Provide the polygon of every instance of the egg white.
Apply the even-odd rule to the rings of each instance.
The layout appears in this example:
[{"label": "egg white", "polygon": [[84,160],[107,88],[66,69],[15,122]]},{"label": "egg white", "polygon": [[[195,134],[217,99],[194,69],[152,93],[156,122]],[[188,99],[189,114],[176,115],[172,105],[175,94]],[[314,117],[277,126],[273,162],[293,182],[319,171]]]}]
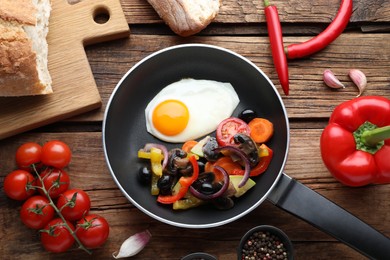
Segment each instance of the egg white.
[{"label": "egg white", "polygon": [[[215,131],[219,123],[226,118],[230,117],[239,102],[239,98],[233,87],[230,83],[226,83],[209,80],[198,80],[190,78],[186,78],[171,84],[162,89],[149,103],[145,109],[146,125],[147,131],[159,139],[167,142],[178,143],[196,139]],[[152,115],[155,108],[158,104],[169,99],[174,99],[183,102],[187,107],[189,111],[189,121],[185,129],[179,134],[172,136],[164,135],[154,128],[152,120]]]}]

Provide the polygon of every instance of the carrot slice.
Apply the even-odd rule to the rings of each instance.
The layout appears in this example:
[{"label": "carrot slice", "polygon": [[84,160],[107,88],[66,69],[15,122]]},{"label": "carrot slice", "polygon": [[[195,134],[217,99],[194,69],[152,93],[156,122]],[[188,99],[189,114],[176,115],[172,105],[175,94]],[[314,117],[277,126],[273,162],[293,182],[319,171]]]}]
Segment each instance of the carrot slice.
[{"label": "carrot slice", "polygon": [[182,150],[188,153],[191,151],[191,150],[198,142],[194,140],[188,140],[190,141],[186,141],[182,146]]},{"label": "carrot slice", "polygon": [[257,143],[263,143],[268,141],[272,136],[274,132],[273,123],[268,120],[264,118],[255,118],[249,122],[248,125],[250,129],[250,135],[253,140]]},{"label": "carrot slice", "polygon": [[205,166],[205,171],[213,171],[215,165],[219,166],[225,170],[228,174],[233,174],[231,173],[235,170],[239,170],[242,168],[240,164],[236,162],[233,162],[231,158],[229,156],[223,157],[219,158],[216,162],[208,164],[207,162]]}]

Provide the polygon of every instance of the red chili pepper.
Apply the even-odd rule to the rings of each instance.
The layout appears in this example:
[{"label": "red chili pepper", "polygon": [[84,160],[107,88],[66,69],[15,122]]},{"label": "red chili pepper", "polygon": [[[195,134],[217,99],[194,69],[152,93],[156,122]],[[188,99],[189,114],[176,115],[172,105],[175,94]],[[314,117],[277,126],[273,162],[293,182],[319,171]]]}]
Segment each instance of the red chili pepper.
[{"label": "red chili pepper", "polygon": [[305,42],[297,44],[292,44],[286,47],[286,54],[289,59],[301,58],[315,53],[321,50],[327,46],[332,42],[343,32],[347,25],[349,21],[352,14],[353,0],[342,0],[339,10],[336,16],[326,29],[315,37]]},{"label": "red chili pepper", "polygon": [[192,155],[189,159],[192,165],[193,171],[192,176],[188,177],[181,177],[178,182],[180,184],[180,188],[177,193],[174,194],[170,196],[165,196],[159,195],[157,199],[157,201],[163,204],[171,204],[179,200],[185,196],[189,188],[196,179],[198,178],[199,174],[199,169],[197,161],[194,155]]},{"label": "red chili pepper", "polygon": [[278,13],[277,7],[273,5],[270,5],[268,0],[264,0],[265,8],[264,10],[266,18],[267,26],[270,42],[271,50],[273,58],[274,65],[278,75],[280,83],[286,96],[289,94],[289,80],[287,60],[284,50],[282,32],[281,26]]},{"label": "red chili pepper", "polygon": [[325,165],[333,176],[342,183],[349,186],[361,186],[373,183],[390,183],[390,100],[384,97],[374,96],[366,96],[357,98],[343,103],[336,107],[330,118],[329,124],[322,133],[320,142],[321,146],[321,154]]}]

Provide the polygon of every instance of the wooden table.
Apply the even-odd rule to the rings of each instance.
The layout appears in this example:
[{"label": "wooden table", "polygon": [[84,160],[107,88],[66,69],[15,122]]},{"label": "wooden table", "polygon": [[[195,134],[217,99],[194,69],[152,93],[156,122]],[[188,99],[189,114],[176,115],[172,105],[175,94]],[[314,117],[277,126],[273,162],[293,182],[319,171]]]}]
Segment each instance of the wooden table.
[{"label": "wooden table", "polygon": [[[82,259],[109,259],[127,237],[148,228],[152,235],[151,243],[133,259],[177,259],[192,252],[201,251],[209,253],[221,259],[236,259],[236,248],[242,235],[252,227],[262,224],[273,225],[285,231],[293,241],[296,259],[365,259],[362,255],[344,244],[303,221],[266,202],[249,214],[237,221],[217,228],[196,230],[179,228],[158,222],[143,213],[127,201],[115,184],[106,166],[102,145],[102,120],[105,107],[111,93],[119,79],[137,62],[148,55],[163,48],[183,43],[206,43],[228,48],[248,58],[261,68],[273,81],[281,94],[287,109],[291,125],[291,144],[288,162],[285,168],[286,173],[349,211],[386,235],[390,237],[390,185],[375,185],[359,188],[351,188],[344,186],[331,177],[322,162],[319,149],[319,137],[334,107],[344,101],[354,98],[358,92],[347,75],[350,68],[359,68],[367,75],[368,85],[364,95],[380,95],[390,98],[390,2],[377,0],[354,0],[354,11],[347,30],[334,42],[323,51],[306,59],[289,61],[290,79],[290,96],[285,96],[282,92],[271,58],[262,1],[223,0],[223,5],[216,20],[197,36],[182,38],[172,33],[145,0],[120,0],[131,30],[129,38],[86,47],[86,52],[103,101],[103,108],[0,141],[0,170],[1,186],[5,175],[15,168],[14,153],[17,147],[26,141],[43,142],[58,138],[69,144],[74,156],[68,170],[73,186],[86,190],[92,199],[92,212],[106,217],[110,224],[110,236],[105,246],[94,251],[92,257],[76,248],[61,254],[47,253],[41,246],[37,232],[25,228],[19,218],[19,211],[22,204],[6,198],[1,188],[0,195],[0,254],[2,259]],[[338,0],[325,1],[293,0],[287,1],[275,0],[271,3],[278,5],[286,43],[301,42],[319,33],[331,22],[340,4]],[[346,88],[336,91],[324,86],[321,73],[328,68],[332,69],[342,82],[346,83]]]}]

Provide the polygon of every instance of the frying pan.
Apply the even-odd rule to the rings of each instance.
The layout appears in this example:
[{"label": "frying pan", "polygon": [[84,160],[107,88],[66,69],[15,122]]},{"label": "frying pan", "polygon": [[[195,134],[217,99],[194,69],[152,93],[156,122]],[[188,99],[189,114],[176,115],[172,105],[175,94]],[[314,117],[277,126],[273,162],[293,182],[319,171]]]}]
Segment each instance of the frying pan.
[{"label": "frying pan", "polygon": [[[338,239],[369,257],[381,259],[390,256],[390,239],[383,235],[354,216],[309,188],[291,178],[283,172],[288,155],[289,143],[289,125],[287,113],[281,98],[273,84],[259,68],[247,59],[229,50],[211,45],[197,44],[183,44],[160,50],[143,59],[128,71],[115,88],[108,102],[103,121],[103,144],[106,160],[112,176],[119,188],[131,203],[148,215],[164,223],[185,228],[208,228],[223,225],[238,219],[252,211],[267,199],[277,206],[301,218]],[[232,116],[237,116],[239,112],[247,108],[254,109],[260,117],[264,117],[272,121],[276,130],[268,145],[274,150],[274,157],[266,172],[255,178],[256,185],[243,196],[236,200],[235,206],[231,210],[220,211],[206,205],[189,210],[179,211],[172,210],[172,206],[157,204],[155,196],[150,195],[150,189],[139,184],[136,177],[138,169],[145,163],[137,159],[137,151],[147,143],[154,142],[165,144],[168,149],[179,146],[157,140],[146,131],[144,110],[150,100],[164,87],[184,78],[206,79],[232,83],[241,101]]]}]

